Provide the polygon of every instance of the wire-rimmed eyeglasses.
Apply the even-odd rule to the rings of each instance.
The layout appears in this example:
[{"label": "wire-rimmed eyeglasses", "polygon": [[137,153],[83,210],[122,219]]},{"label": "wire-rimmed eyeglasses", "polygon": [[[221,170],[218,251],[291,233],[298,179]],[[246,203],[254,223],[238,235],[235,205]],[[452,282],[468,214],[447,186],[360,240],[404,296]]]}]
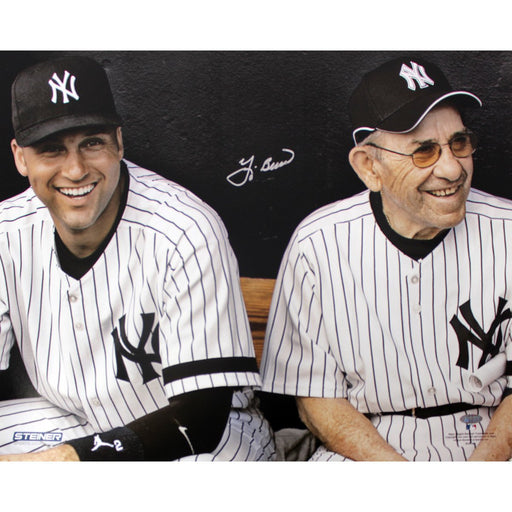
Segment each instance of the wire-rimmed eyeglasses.
[{"label": "wire-rimmed eyeglasses", "polygon": [[365,143],[367,145],[399,155],[411,157],[414,165],[420,168],[424,168],[429,167],[438,161],[442,152],[442,146],[448,145],[453,155],[458,158],[462,158],[470,156],[476,151],[477,143],[477,136],[473,133],[468,131],[455,134],[447,144],[440,144],[433,141],[423,142],[413,153],[407,154],[379,146],[371,142]]}]

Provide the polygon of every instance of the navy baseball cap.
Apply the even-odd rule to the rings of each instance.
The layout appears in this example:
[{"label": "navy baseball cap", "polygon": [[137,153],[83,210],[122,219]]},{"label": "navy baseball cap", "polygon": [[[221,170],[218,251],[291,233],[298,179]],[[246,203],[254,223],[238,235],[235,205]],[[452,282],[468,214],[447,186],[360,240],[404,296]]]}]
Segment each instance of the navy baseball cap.
[{"label": "navy baseball cap", "polygon": [[422,59],[401,57],[387,62],[365,75],[354,91],[349,101],[349,113],[352,126],[352,135],[356,144],[377,129],[394,133],[407,133],[417,127],[423,119],[436,105],[445,100],[450,99],[460,105],[482,105],[481,100],[471,92],[453,89],[442,71],[435,65]]},{"label": "navy baseball cap", "polygon": [[102,66],[92,59],[80,56],[69,56],[42,62],[28,68],[19,73],[12,85],[11,91],[12,111],[12,122],[16,141],[21,146],[29,146],[54,133],[69,129],[96,125],[107,126],[118,126],[123,123],[116,110],[112,93],[106,73]]}]

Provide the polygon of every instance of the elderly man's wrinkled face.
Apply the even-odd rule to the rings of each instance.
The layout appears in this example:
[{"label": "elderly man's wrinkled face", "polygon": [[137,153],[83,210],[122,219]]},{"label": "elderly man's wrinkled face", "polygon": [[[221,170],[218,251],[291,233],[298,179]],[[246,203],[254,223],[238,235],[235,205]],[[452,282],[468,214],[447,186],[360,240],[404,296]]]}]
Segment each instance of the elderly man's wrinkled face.
[{"label": "elderly man's wrinkled face", "polygon": [[457,110],[447,104],[433,109],[413,132],[403,134],[379,133],[376,143],[380,146],[408,154],[412,153],[425,143],[436,142],[442,146],[442,152],[438,161],[426,168],[420,168],[415,165],[410,157],[374,149],[376,156],[373,169],[378,176],[384,212],[392,228],[401,235],[410,238],[431,239],[444,229],[452,227],[461,222],[465,214],[465,206],[470,187],[473,170],[473,161],[471,155],[461,158],[455,157],[447,144],[459,134],[464,133],[466,129]]}]

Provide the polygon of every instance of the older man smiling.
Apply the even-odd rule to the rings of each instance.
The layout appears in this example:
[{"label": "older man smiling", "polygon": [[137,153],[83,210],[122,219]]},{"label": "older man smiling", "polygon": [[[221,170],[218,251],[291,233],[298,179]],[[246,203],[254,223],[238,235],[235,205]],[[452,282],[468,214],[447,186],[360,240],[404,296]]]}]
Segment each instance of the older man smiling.
[{"label": "older man smiling", "polygon": [[[459,114],[464,105],[481,105],[480,99],[470,92],[453,89],[437,66],[419,59],[399,59],[388,62],[365,75],[351,97],[350,108],[355,146],[349,153],[350,164],[369,190],[324,207],[307,217],[295,231],[282,263],[275,289],[262,364],[265,391],[295,395],[303,421],[322,443],[311,460],[509,460],[512,455],[512,332],[510,304],[512,300],[512,202],[471,189],[476,138]],[[471,382],[485,383],[476,388]]]}]

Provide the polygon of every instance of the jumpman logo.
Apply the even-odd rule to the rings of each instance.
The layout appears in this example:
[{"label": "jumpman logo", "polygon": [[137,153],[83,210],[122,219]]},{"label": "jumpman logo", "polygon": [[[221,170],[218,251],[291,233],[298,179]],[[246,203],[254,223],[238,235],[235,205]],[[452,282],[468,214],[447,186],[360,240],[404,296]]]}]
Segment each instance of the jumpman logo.
[{"label": "jumpman logo", "polygon": [[106,442],[105,442],[100,438],[99,434],[98,434],[94,436],[94,445],[91,451],[95,451],[102,447],[114,448],[117,451],[122,451],[123,449],[122,443],[118,440],[114,440],[113,444]]}]

